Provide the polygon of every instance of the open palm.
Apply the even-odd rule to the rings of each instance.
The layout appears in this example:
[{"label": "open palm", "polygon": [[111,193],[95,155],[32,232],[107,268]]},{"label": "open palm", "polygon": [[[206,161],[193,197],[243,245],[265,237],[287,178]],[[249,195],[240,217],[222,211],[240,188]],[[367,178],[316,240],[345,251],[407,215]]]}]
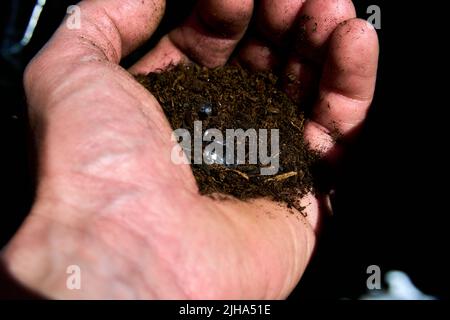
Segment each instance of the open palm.
[{"label": "open palm", "polygon": [[[49,43],[30,64],[25,74],[25,84],[38,154],[38,185],[36,199],[30,215],[1,256],[12,275],[27,286],[48,297],[63,298],[285,298],[296,286],[313,252],[316,235],[325,203],[311,195],[302,200],[307,207],[308,218],[293,213],[282,205],[263,199],[246,202],[235,200],[218,201],[199,195],[189,166],[171,163],[171,129],[157,101],[117,63],[148,39],[157,27],[164,12],[165,0],[86,0],[81,3],[81,29],[70,29],[63,23]],[[157,46],[128,71],[135,73],[147,73],[175,63],[192,61],[210,67],[223,65],[232,58],[253,69],[268,69],[279,72],[288,94],[299,101],[318,91],[319,96],[305,134],[312,147],[320,150],[333,162],[346,151],[344,147],[334,145],[330,133],[337,128],[343,133],[345,139],[356,133],[364,119],[373,96],[377,68],[378,48],[376,32],[367,22],[356,19],[353,4],[347,0],[262,0],[255,5],[252,0],[200,0],[189,19],[162,39]],[[67,268],[73,264],[81,269],[81,290],[69,290],[66,286]]]}]

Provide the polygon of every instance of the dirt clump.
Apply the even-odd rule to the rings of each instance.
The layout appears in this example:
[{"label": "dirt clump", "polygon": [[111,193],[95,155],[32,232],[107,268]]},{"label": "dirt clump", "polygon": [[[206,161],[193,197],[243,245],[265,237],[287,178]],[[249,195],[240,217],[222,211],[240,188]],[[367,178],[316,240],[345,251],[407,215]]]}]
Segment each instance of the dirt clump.
[{"label": "dirt clump", "polygon": [[[217,129],[223,133],[223,142],[214,136],[211,141],[221,142],[218,146],[223,145],[223,153],[212,150],[205,152],[204,158],[211,162],[194,164],[194,142],[185,152],[190,153],[191,165],[200,193],[206,195],[226,194],[244,200],[263,197],[268,197],[275,201],[283,202],[303,213],[303,209],[298,202],[301,197],[315,190],[315,183],[313,169],[319,158],[318,154],[312,151],[304,140],[305,116],[301,107],[297,105],[284,93],[278,87],[278,78],[270,72],[252,72],[237,66],[226,66],[213,69],[209,69],[195,65],[179,65],[166,71],[137,76],[137,80],[155,96],[161,105],[173,129],[186,129],[193,138],[196,121],[202,121],[202,137],[212,128]],[[275,161],[268,163],[259,156],[255,164],[248,142],[252,139],[241,140],[245,142],[245,163],[237,163],[236,159],[237,151],[227,159],[227,129],[241,129],[246,133],[249,128],[261,138],[260,129],[267,129],[267,156],[278,157],[278,170],[275,174],[263,175],[262,169],[274,168]],[[273,133],[272,129],[278,129],[279,141],[278,154],[274,154],[271,144]],[[209,143],[202,142],[202,156]],[[233,137],[235,149],[240,140]],[[258,152],[261,143],[258,139]]]}]

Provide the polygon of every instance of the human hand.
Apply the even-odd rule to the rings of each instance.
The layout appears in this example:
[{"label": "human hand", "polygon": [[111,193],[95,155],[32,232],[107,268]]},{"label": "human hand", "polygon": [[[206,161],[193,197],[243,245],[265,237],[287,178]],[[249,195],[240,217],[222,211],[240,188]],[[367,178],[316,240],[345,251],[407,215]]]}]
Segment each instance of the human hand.
[{"label": "human hand", "polygon": [[[38,182],[36,199],[30,214],[1,257],[12,275],[25,285],[48,297],[60,298],[284,298],[296,286],[313,252],[319,222],[325,206],[322,200],[311,195],[302,200],[309,216],[291,215],[288,208],[264,199],[243,202],[235,200],[219,201],[199,195],[189,166],[172,164],[171,159],[171,129],[157,101],[117,63],[149,38],[160,22],[164,9],[164,0],[92,0],[80,2],[82,29],[72,31],[62,25],[48,44],[29,65],[25,74],[25,85],[38,154]],[[307,124],[306,136],[312,147],[320,149],[333,162],[346,150],[335,145],[330,133],[337,127],[345,137],[355,133],[363,121],[373,96],[377,68],[378,48],[376,32],[367,22],[355,19],[354,7],[348,0],[261,1],[255,9],[252,0],[227,1],[205,0],[199,3],[188,21],[161,40],[157,47],[129,70],[134,73],[146,73],[175,63],[193,61],[211,68],[227,62],[239,42],[244,41],[234,58],[252,68],[278,70],[287,80],[285,89],[295,99],[301,100],[314,90],[320,78],[319,95],[311,121]],[[71,264],[81,267],[81,290],[70,290],[66,287],[67,269]],[[244,37],[254,9],[256,36]],[[279,52],[291,52],[286,59]],[[297,35],[288,42],[287,34]]]}]

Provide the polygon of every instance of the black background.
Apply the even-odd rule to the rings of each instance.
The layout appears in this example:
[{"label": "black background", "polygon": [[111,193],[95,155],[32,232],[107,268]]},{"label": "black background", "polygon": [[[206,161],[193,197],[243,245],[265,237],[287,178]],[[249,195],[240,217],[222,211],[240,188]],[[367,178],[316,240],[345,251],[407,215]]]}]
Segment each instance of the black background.
[{"label": "black background", "polygon": [[[379,31],[381,53],[376,96],[363,133],[348,158],[334,198],[335,216],[328,224],[322,236],[315,256],[300,284],[290,298],[354,298],[365,292],[367,267],[372,264],[379,265],[384,273],[393,269],[406,271],[421,291],[448,299],[449,270],[448,255],[448,229],[445,218],[448,213],[444,206],[448,189],[443,168],[446,144],[442,142],[445,135],[445,125],[439,124],[449,103],[440,96],[442,84],[447,80],[437,75],[443,72],[444,64],[434,46],[446,39],[437,35],[442,31],[433,15],[440,9],[435,6],[419,6],[407,1],[354,1],[360,17],[367,18],[366,8],[370,5],[379,5],[382,13],[382,27]],[[33,200],[33,185],[27,139],[26,105],[21,86],[22,69],[48,39],[60,23],[68,6],[76,1],[48,0],[31,43],[20,54],[7,57],[2,55],[0,62],[0,120],[1,172],[0,247],[7,243],[27,214]],[[34,4],[31,0],[7,0],[0,3],[0,37],[5,38],[7,22],[11,19],[11,2],[19,3],[17,19],[14,24],[20,32],[12,33],[12,39],[20,39]],[[186,12],[190,1],[172,1],[168,3],[167,15],[153,39],[138,52],[127,59],[124,64],[129,64],[144,52]]]}]

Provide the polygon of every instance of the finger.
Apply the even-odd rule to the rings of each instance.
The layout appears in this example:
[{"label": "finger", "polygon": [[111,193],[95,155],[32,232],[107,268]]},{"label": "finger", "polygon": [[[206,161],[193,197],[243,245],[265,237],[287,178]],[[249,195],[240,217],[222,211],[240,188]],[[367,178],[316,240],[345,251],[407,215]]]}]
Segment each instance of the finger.
[{"label": "finger", "polygon": [[[107,39],[118,39],[121,43],[111,42],[112,46],[120,50],[122,54],[117,56],[126,56],[148,39],[158,26],[165,10],[165,0],[96,0],[94,1],[84,1],[80,4],[82,12],[85,11],[81,18],[84,20],[85,16],[98,21],[105,20],[105,23],[109,23],[105,28],[97,27],[99,34],[93,39],[94,43]],[[116,32],[120,37],[114,36]],[[95,21],[92,22],[95,27]]]},{"label": "finger", "polygon": [[303,1],[281,0],[283,1],[263,0],[258,10],[258,23],[256,37],[248,39],[239,54],[239,61],[244,65],[255,70],[276,70],[281,68],[282,86],[285,91],[296,103],[300,103],[312,92],[312,88],[318,87],[320,68],[322,63],[327,41],[331,33],[340,23],[356,16],[355,9],[351,1],[347,0],[315,0]]},{"label": "finger", "polygon": [[[320,52],[324,51],[324,46],[329,36],[338,24],[356,16],[355,9],[350,0],[296,0],[298,1],[286,0],[277,1],[271,0],[263,0],[257,11],[257,38],[265,44],[258,47],[265,50],[265,47],[291,49],[292,41],[295,45],[295,53],[301,56],[305,59],[320,62],[319,56]],[[248,52],[252,52],[256,50],[256,45],[254,50]],[[292,35],[294,39],[289,39]]]},{"label": "finger", "polygon": [[282,46],[286,36],[294,23],[299,12],[304,5],[305,1],[303,0],[262,0],[257,11],[258,16],[257,21],[258,33],[261,37],[266,39],[270,43],[277,46]]},{"label": "finger", "polygon": [[324,58],[328,39],[335,28],[344,21],[357,17],[353,3],[349,0],[308,0],[302,7],[292,28],[294,43],[294,49],[288,57],[288,61],[283,74],[283,88],[287,93],[295,102],[299,103],[305,100],[307,96],[314,93],[312,89],[317,87],[320,77],[320,71]]},{"label": "finger", "polygon": [[258,71],[272,71],[277,69],[280,64],[281,60],[273,48],[265,41],[258,39],[254,38],[246,39],[236,58],[233,62],[238,63],[243,66],[251,70]]},{"label": "finger", "polygon": [[174,44],[171,40],[168,35],[167,35],[162,38],[154,48],[142,57],[132,66],[128,70],[131,74],[138,75],[143,75],[153,72],[166,69],[172,66],[184,63],[184,64],[190,62],[190,59],[178,48]]},{"label": "finger", "polygon": [[256,11],[256,29],[252,35],[244,43],[238,54],[238,61],[248,68],[255,70],[273,70],[277,68],[281,62],[281,58],[278,53],[277,47],[281,47],[286,45],[286,38],[305,0],[262,0],[259,5]]},{"label": "finger", "polygon": [[116,53],[115,62],[122,57],[127,55],[148,39],[155,30],[164,14],[165,4],[165,0],[133,0],[129,1],[125,0],[96,0],[92,1],[83,1],[79,4],[81,25],[81,29],[73,29],[65,28],[63,23],[57,36],[61,38],[70,36],[79,39],[81,35],[90,42],[92,46],[97,46],[107,52],[112,48]]},{"label": "finger", "polygon": [[167,37],[163,38],[156,48],[150,52],[134,65],[130,68],[130,72],[135,73],[145,74],[159,69],[163,69],[171,64],[176,64],[182,61],[191,60],[201,65],[209,67],[216,67],[225,64],[238,43],[244,35],[251,18],[253,10],[253,0],[235,0],[231,1],[223,0],[200,0],[195,7],[193,12],[189,18],[182,25],[171,32]]},{"label": "finger", "polygon": [[372,25],[361,19],[352,19],[342,24],[334,31],[330,40],[327,57],[320,86],[320,97],[314,108],[311,122],[307,125],[305,134],[313,147],[327,153],[334,145],[333,132],[338,131],[344,140],[356,132],[364,120],[374,95],[377,70],[379,48],[377,35]]},{"label": "finger", "polygon": [[356,17],[355,9],[353,3],[349,0],[308,0],[301,9],[293,27],[294,40],[295,44],[295,52],[303,58],[320,64],[326,52],[326,43],[331,34],[339,24],[349,19]]}]

